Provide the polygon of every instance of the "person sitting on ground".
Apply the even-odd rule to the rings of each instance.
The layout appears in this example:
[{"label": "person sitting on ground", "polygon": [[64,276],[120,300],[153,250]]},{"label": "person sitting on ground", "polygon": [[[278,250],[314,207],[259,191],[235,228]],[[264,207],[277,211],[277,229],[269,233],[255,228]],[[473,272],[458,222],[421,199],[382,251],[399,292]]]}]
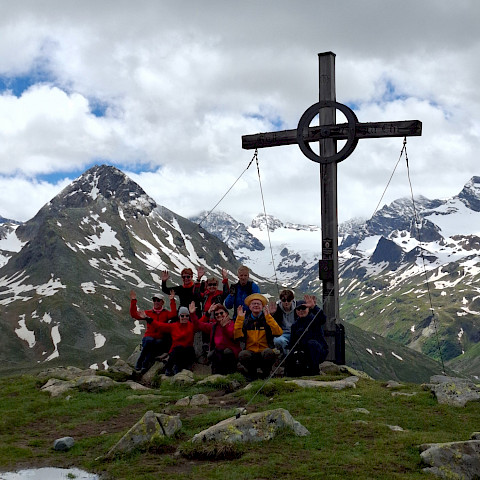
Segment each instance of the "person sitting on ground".
[{"label": "person sitting on ground", "polygon": [[289,345],[290,351],[285,363],[285,374],[288,376],[294,376],[319,375],[319,366],[326,358],[328,354],[328,346],[324,337],[322,325],[325,323],[326,319],[324,312],[316,304],[316,298],[313,296],[305,295],[305,300],[297,302],[295,310],[296,314],[296,319],[291,328],[291,336]]},{"label": "person sitting on ground", "polygon": [[270,314],[267,304],[267,300],[263,295],[255,293],[249,296],[244,300],[249,309],[249,313],[245,313],[242,305],[238,305],[237,316],[234,329],[234,339],[245,341],[245,349],[240,352],[238,357],[240,364],[246,369],[246,378],[251,381],[257,378],[257,368],[261,369],[261,378],[267,378],[276,359],[276,355],[273,350],[274,346],[273,340],[275,336],[279,336],[283,333],[281,328]]},{"label": "person sitting on ground", "polygon": [[190,315],[196,326],[196,328],[209,335],[209,346],[207,358],[211,366],[212,374],[221,374],[223,375],[236,372],[237,366],[237,359],[241,348],[239,343],[234,340],[234,328],[235,322],[230,319],[227,309],[221,304],[213,304],[209,310],[209,318],[214,318],[214,324],[206,320],[196,318],[194,305],[190,310]]},{"label": "person sitting on ground", "polygon": [[130,316],[137,320],[146,320],[147,324],[145,333],[142,342],[142,349],[139,357],[136,363],[135,369],[143,374],[150,368],[156,356],[168,352],[171,344],[171,337],[166,333],[164,333],[158,328],[160,324],[166,323],[177,316],[177,312],[174,292],[172,291],[170,295],[170,311],[164,309],[164,299],[159,295],[152,296],[153,308],[149,310],[141,311],[137,309],[137,299],[135,291],[131,289],[130,296]]},{"label": "person sitting on ground", "polygon": [[229,294],[225,299],[224,304],[227,309],[233,309],[234,314],[233,318],[235,319],[237,315],[238,307],[242,306],[245,312],[249,312],[248,306],[245,302],[245,299],[250,295],[256,293],[260,294],[260,289],[257,284],[249,279],[249,275],[250,271],[248,267],[244,266],[240,266],[237,271],[239,281],[230,287]]},{"label": "person sitting on ground", "polygon": [[284,356],[288,354],[288,346],[291,334],[291,326],[295,319],[295,309],[296,303],[293,291],[285,289],[280,292],[280,300],[269,302],[270,313],[283,331],[282,335],[274,338],[274,345],[280,352]]},{"label": "person sitting on ground", "polygon": [[[181,271],[181,275],[183,283],[182,285],[177,285],[172,287],[167,284],[170,275],[167,270],[163,271],[161,275],[162,287],[161,286],[163,292],[168,293],[173,289],[179,298],[180,306],[184,306],[188,309],[189,304],[194,300],[198,309],[196,314],[200,314],[200,303],[199,290],[193,280],[193,271],[189,268],[185,268]],[[197,281],[199,285],[205,272],[205,268],[201,266],[197,268]]]},{"label": "person sitting on ground", "polygon": [[172,339],[171,347],[169,353],[169,357],[165,369],[165,375],[170,376],[175,375],[184,369],[191,370],[195,359],[195,353],[193,345],[194,341],[194,336],[196,329],[194,324],[190,320],[189,308],[195,310],[195,302],[192,301],[189,307],[180,307],[178,311],[178,322],[170,323],[164,323],[159,326],[159,329],[170,334]]}]

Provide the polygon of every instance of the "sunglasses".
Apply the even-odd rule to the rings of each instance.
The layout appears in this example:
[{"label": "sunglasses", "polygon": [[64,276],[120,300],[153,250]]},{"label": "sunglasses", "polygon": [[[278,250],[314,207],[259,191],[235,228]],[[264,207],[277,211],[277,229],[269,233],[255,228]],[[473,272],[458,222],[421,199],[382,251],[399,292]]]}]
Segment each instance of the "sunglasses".
[{"label": "sunglasses", "polygon": [[220,316],[224,316],[225,314],[225,312],[221,311],[223,312],[218,312],[214,313],[214,315],[215,317]]},{"label": "sunglasses", "polygon": [[215,283],[209,283],[207,284],[210,288],[210,286],[216,286],[219,284]]},{"label": "sunglasses", "polygon": [[286,303],[290,303],[293,301],[286,298],[281,298],[281,300],[280,298],[281,302]]},{"label": "sunglasses", "polygon": [[179,317],[189,317],[189,314],[180,314]]},{"label": "sunglasses", "polygon": [[297,306],[296,310],[303,311],[303,310],[307,310],[309,308],[303,305],[302,305],[298,307]]},{"label": "sunglasses", "polygon": [[191,278],[191,275],[182,275],[182,278],[189,279]]}]

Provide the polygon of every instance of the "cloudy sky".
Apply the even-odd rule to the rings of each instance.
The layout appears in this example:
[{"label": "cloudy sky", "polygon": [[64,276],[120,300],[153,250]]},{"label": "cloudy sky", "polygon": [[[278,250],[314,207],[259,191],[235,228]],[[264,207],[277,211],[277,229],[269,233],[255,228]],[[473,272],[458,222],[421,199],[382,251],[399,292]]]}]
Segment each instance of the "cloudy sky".
[{"label": "cloudy sky", "polygon": [[[476,0],[297,0],[229,1],[103,0],[19,1],[2,3],[0,21],[0,216],[23,221],[28,220],[66,185],[96,163],[114,165],[136,180],[155,201],[186,217],[212,208],[248,166],[254,151],[241,149],[241,135],[296,128],[303,111],[318,101],[318,53],[331,51],[336,54],[336,100],[353,108],[361,123],[417,119],[423,121],[423,136],[408,138],[407,147],[413,193],[435,199],[456,195],[473,175],[480,175],[480,28],[480,3]],[[296,145],[259,150],[259,161],[266,211],[285,221],[320,224],[319,165],[306,158]],[[403,138],[361,139],[354,153],[338,166],[338,220],[371,216],[399,159]],[[263,210],[256,165],[251,165],[217,208],[246,223]],[[411,194],[403,159],[381,204]]]}]

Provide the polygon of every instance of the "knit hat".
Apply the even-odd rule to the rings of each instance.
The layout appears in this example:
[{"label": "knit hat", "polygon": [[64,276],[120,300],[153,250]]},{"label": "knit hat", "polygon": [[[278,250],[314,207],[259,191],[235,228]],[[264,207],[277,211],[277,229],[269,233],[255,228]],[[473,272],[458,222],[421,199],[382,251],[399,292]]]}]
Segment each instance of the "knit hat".
[{"label": "knit hat", "polygon": [[190,312],[189,312],[188,308],[187,308],[183,306],[179,308],[178,313],[179,317],[181,314],[185,314],[189,315]]}]

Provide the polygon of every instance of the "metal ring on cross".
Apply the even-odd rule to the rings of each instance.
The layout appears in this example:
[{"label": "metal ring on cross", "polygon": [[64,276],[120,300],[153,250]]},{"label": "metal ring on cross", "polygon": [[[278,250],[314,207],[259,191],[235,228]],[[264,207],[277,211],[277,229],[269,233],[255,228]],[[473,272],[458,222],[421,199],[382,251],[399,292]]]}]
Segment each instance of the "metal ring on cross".
[{"label": "metal ring on cross", "polygon": [[[347,106],[334,101],[321,101],[314,104],[306,110],[300,119],[297,129],[297,142],[304,155],[313,161],[323,164],[335,163],[343,160],[349,156],[357,146],[358,140],[356,137],[356,126],[358,120],[354,112]],[[346,143],[340,151],[330,156],[326,157],[318,155],[313,151],[309,144],[304,138],[304,129],[309,127],[311,121],[319,112],[323,108],[334,108],[339,110],[346,116],[348,123],[348,135]]]}]

